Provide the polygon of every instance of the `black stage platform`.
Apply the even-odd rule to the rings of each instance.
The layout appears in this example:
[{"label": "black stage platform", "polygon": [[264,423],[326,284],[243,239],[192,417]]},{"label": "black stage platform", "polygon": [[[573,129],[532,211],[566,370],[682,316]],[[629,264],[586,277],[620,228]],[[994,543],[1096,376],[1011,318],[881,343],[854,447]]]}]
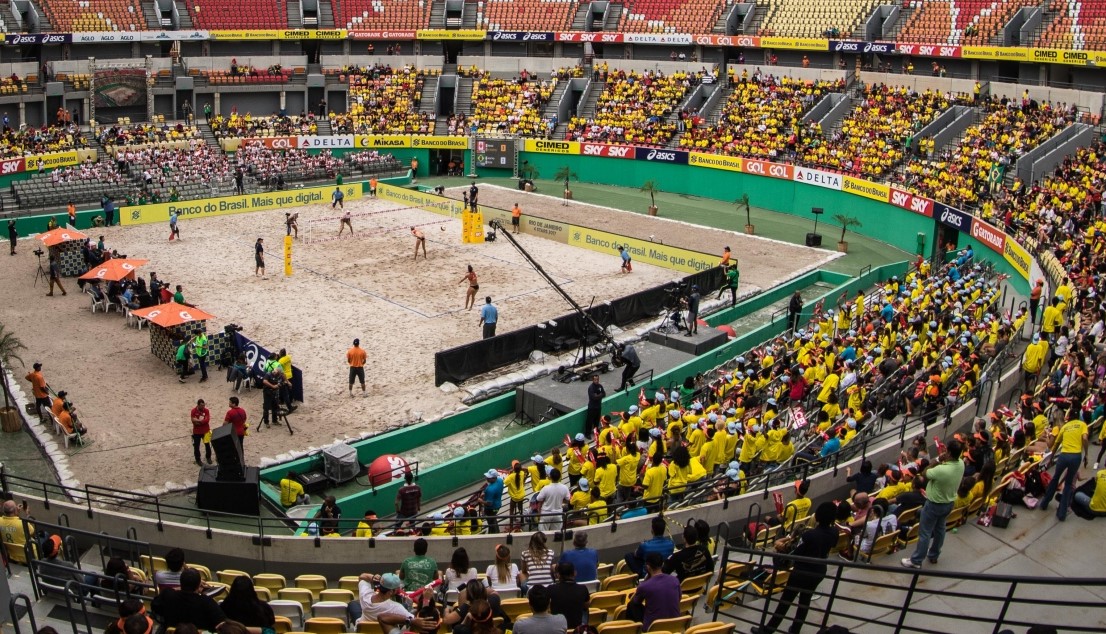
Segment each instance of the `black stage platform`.
[{"label": "black stage platform", "polygon": [[[519,386],[517,402],[522,413],[535,423],[545,422],[564,414],[587,406],[587,381],[558,382],[554,374]],[[635,394],[643,385],[651,398],[656,386],[649,383],[650,373],[660,374],[692,360],[695,355],[663,345],[642,341],[633,344],[641,360],[641,367],[637,373],[636,386],[627,389]],[[621,381],[622,369],[611,366],[607,374],[601,374],[601,382],[607,390],[608,398],[614,394]],[[695,342],[698,337],[709,338],[709,333],[702,332],[697,337],[687,338],[682,332],[669,338]]]},{"label": "black stage platform", "polygon": [[651,331],[648,337],[649,342],[678,350],[695,356],[699,356],[723,345],[728,341],[727,333],[707,326],[701,326],[695,334],[689,337],[683,332],[667,334],[659,331]]}]

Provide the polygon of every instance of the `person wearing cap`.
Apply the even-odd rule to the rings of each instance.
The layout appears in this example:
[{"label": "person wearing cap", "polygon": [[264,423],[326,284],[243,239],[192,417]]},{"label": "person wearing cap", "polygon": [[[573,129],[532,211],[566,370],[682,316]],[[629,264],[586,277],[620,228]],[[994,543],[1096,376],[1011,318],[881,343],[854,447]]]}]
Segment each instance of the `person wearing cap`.
[{"label": "person wearing cap", "polygon": [[400,634],[406,631],[428,632],[437,628],[437,622],[415,616],[396,600],[397,594],[404,584],[400,577],[393,573],[386,573],[382,575],[374,575],[366,573],[359,576],[358,590],[360,613],[356,623],[377,623],[386,634]]},{"label": "person wearing cap", "polygon": [[1044,288],[1044,279],[1038,278],[1030,294],[1029,301],[1029,311],[1031,323],[1035,325],[1040,303]]},{"label": "person wearing cap", "polygon": [[504,488],[504,483],[497,469],[489,469],[485,474],[486,482],[482,490],[482,501],[483,513],[488,524],[488,532],[494,534],[499,532],[499,528],[497,515],[501,507]]},{"label": "person wearing cap", "polygon": [[617,459],[616,464],[618,471],[617,502],[622,503],[627,502],[633,499],[634,489],[638,482],[638,477],[641,467],[641,457],[637,443],[629,439],[625,447],[625,453]]},{"label": "person wearing cap", "polygon": [[605,387],[600,383],[599,374],[593,374],[591,378],[591,382],[588,386],[587,391],[588,402],[587,407],[587,413],[584,426],[584,436],[591,435],[593,429],[598,427],[601,415],[602,402],[606,395]]},{"label": "person wearing cap", "polygon": [[586,479],[582,478],[577,481],[577,490],[570,495],[569,504],[572,512],[571,526],[583,526],[587,524],[586,510],[588,505],[591,501],[591,483]]},{"label": "person wearing cap", "polygon": [[49,410],[51,407],[51,402],[49,396],[49,387],[43,375],[42,370],[43,365],[39,362],[33,363],[33,370],[25,376],[26,380],[31,383],[32,392],[41,419],[43,409]]},{"label": "person wearing cap", "polygon": [[259,276],[265,279],[265,268],[264,251],[263,238],[258,237],[255,243],[255,277]]},{"label": "person wearing cap", "polygon": [[1022,369],[1024,373],[1026,391],[1031,391],[1044,367],[1046,357],[1048,356],[1049,345],[1046,339],[1039,334],[1034,334],[1031,343],[1027,345],[1022,360]]},{"label": "person wearing cap", "polygon": [[374,536],[373,529],[374,525],[378,518],[374,510],[367,510],[364,515],[363,519],[357,524],[355,531],[354,536],[360,538],[371,538]]},{"label": "person wearing cap", "polygon": [[697,333],[697,324],[700,306],[701,296],[698,285],[692,285],[689,293],[687,297],[687,308],[688,312],[687,319],[687,331],[686,336],[690,337]]},{"label": "person wearing cap", "polygon": [[360,348],[360,339],[354,339],[352,347],[347,352],[347,362],[349,366],[349,373],[348,384],[349,396],[354,396],[352,391],[355,380],[359,380],[363,394],[366,392],[365,377],[364,367],[367,360],[367,355],[364,349]]}]

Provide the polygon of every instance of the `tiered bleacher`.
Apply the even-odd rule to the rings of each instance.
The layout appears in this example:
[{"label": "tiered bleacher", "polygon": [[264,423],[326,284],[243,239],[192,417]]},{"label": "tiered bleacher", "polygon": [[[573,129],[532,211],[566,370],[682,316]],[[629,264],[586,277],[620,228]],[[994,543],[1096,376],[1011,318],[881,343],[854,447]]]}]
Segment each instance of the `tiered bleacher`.
[{"label": "tiered bleacher", "polygon": [[1064,128],[1077,118],[1074,106],[1065,110],[1054,109],[1050,104],[1043,104],[1038,107],[1027,98],[1022,101],[993,99],[983,104],[986,115],[983,120],[967,129],[960,144],[926,160],[916,160],[907,165],[905,173],[905,184],[933,198],[961,208],[975,208],[992,189],[991,168],[997,166],[1004,172],[1013,166],[1018,158]]},{"label": "tiered bleacher", "polygon": [[566,137],[570,140],[615,143],[634,143],[644,145],[664,145],[676,133],[677,124],[667,119],[676,110],[692,86],[702,80],[702,73],[677,72],[667,75],[659,71],[643,72],[619,70],[608,71],[604,65],[600,71],[600,81],[606,82],[596,104],[594,116],[588,119],[573,117],[569,123]]},{"label": "tiered bleacher", "polygon": [[284,29],[288,27],[287,10],[286,0],[239,0],[235,2],[205,2],[201,0],[186,0],[185,5],[195,27],[201,29]]},{"label": "tiered bleacher", "polygon": [[87,147],[88,143],[78,127],[74,125],[45,125],[38,128],[27,126],[17,130],[9,128],[0,135],[0,157],[15,157],[76,149]]},{"label": "tiered bleacher", "polygon": [[909,17],[898,35],[898,40],[910,42],[928,42],[959,45],[992,45],[991,39],[1000,31],[1019,9],[1040,4],[1029,0],[911,0],[903,4],[914,9],[914,13]]},{"label": "tiered bleacher", "polygon": [[542,118],[542,111],[558,83],[555,77],[547,80],[515,78],[511,79],[494,77],[485,73],[478,77],[473,86],[471,124],[476,126],[478,131],[527,136],[544,136],[548,129],[546,123]]},{"label": "tiered bleacher", "polygon": [[412,66],[394,69],[387,66],[379,65],[370,69],[356,69],[356,73],[348,74],[350,107],[348,113],[330,113],[330,123],[335,133],[380,133],[409,134],[413,133],[430,134],[434,127],[434,117],[428,113],[419,111],[424,77],[429,73],[438,74],[440,70],[416,69]]},{"label": "tiered bleacher", "polygon": [[770,36],[809,37],[852,37],[854,30],[866,20],[874,8],[881,3],[876,0],[845,0],[841,2],[822,2],[818,0],[757,0],[758,11],[763,11],[765,16],[759,31],[759,35]]},{"label": "tiered bleacher", "polygon": [[63,32],[96,31],[138,31],[149,30],[139,0],[43,0],[42,7],[46,16],[56,31]]},{"label": "tiered bleacher", "polygon": [[22,77],[14,73],[7,77],[0,78],[0,96],[6,96],[22,94],[29,92],[30,87],[37,82],[37,77]]},{"label": "tiered bleacher", "polygon": [[192,139],[200,139],[201,135],[197,127],[183,122],[164,122],[158,123],[117,124],[105,126],[100,129],[97,139],[101,146],[108,148],[116,146],[161,145],[188,141]]},{"label": "tiered bleacher", "polygon": [[314,113],[306,113],[296,116],[281,116],[277,114],[266,116],[255,116],[250,113],[243,114],[233,113],[228,116],[218,115],[213,116],[209,122],[212,131],[216,138],[282,136],[297,135],[301,134],[310,135],[316,134],[318,129]]},{"label": "tiered bleacher", "polygon": [[664,33],[710,33],[726,4],[720,0],[626,0],[619,23],[619,30],[626,32]]},{"label": "tiered bleacher", "polygon": [[516,30],[563,31],[570,27],[578,4],[577,0],[485,0],[482,12],[478,9],[477,22],[483,28],[496,31],[505,30]]},{"label": "tiered bleacher", "polygon": [[[295,69],[273,65],[266,68],[258,68],[233,64],[229,69],[221,70],[202,70],[197,73],[212,85],[227,85],[273,83],[286,83],[292,79]],[[301,68],[300,73],[304,73]]]},{"label": "tiered bleacher", "polygon": [[1047,26],[1035,45],[1039,47],[1063,49],[1106,50],[1106,0],[1051,0],[1048,5],[1048,10],[1061,12],[1059,16]]},{"label": "tiered bleacher", "polygon": [[341,28],[359,29],[415,30],[429,27],[432,0],[334,0],[333,5],[335,23]]},{"label": "tiered bleacher", "polygon": [[861,101],[840,123],[840,129],[826,135],[816,130],[804,140],[797,157],[800,162],[877,179],[887,173],[907,156],[909,147],[915,135],[938,115],[955,103],[970,103],[971,97],[965,94],[950,100],[949,96],[934,90],[928,90],[920,94],[905,88],[873,85],[866,88]]},{"label": "tiered bleacher", "polygon": [[827,93],[844,91],[844,82],[817,81],[811,82],[786,76],[777,77],[759,74],[735,76],[731,68],[730,79],[733,90],[722,109],[717,123],[702,125],[688,129],[680,138],[680,146],[685,148],[761,158],[781,156],[788,149],[795,151],[798,141],[797,127],[801,127],[801,117]]}]

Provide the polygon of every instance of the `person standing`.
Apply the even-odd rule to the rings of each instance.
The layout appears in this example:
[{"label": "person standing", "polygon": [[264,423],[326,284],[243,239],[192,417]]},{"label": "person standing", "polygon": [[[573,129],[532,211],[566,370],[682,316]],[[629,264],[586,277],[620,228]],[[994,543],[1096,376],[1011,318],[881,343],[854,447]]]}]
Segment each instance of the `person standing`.
[{"label": "person standing", "polygon": [[789,301],[788,310],[788,328],[791,332],[797,329],[800,315],[804,304],[802,296],[799,291],[795,291]]},{"label": "person standing", "polygon": [[618,249],[621,261],[620,273],[628,273],[632,272],[632,263],[630,254],[628,249],[619,244]]},{"label": "person standing", "polygon": [[60,268],[58,263],[57,256],[51,253],[49,260],[49,280],[50,286],[47,296],[53,296],[55,284],[61,292],[63,296],[68,295],[61,283],[61,275]]},{"label": "person standing", "polygon": [[15,219],[8,219],[8,234],[10,245],[10,255],[16,255],[16,245],[18,237],[18,233]]},{"label": "person standing", "polygon": [[519,204],[516,202],[513,207],[511,212],[512,216],[512,232],[516,234],[519,233],[520,226],[521,212],[522,214]]},{"label": "person standing", "polygon": [[271,370],[264,375],[262,379],[263,395],[263,411],[262,424],[267,426],[280,424],[279,391],[284,378],[282,372],[279,368],[275,370]]},{"label": "person standing", "polygon": [[105,194],[102,200],[103,209],[105,216],[105,222],[108,227],[114,226],[114,219],[115,205],[111,198]]},{"label": "person standing", "polygon": [[240,407],[238,397],[230,397],[228,410],[225,415],[224,420],[224,425],[229,424],[233,426],[234,433],[244,460],[244,438],[247,433],[248,425],[247,421],[248,417],[246,411]]},{"label": "person standing", "polygon": [[591,382],[588,386],[587,391],[588,400],[587,411],[584,428],[584,434],[588,436],[592,435],[592,430],[597,428],[600,422],[602,405],[602,402],[606,395],[605,387],[600,383],[600,378],[598,374],[593,374],[591,378]]},{"label": "person standing", "polygon": [[277,355],[277,359],[284,379],[280,387],[280,401],[289,412],[293,412],[296,408],[293,403],[292,392],[292,385],[293,371],[292,360],[285,348],[281,348]]},{"label": "person standing", "polygon": [[458,284],[468,281],[469,285],[466,295],[465,302],[465,309],[470,310],[473,308],[476,294],[479,289],[477,277],[472,266],[468,264],[466,273],[461,279]]},{"label": "person standing", "polygon": [[1075,481],[1081,462],[1086,467],[1087,459],[1085,453],[1088,446],[1088,426],[1080,418],[1080,402],[1073,402],[1068,412],[1068,420],[1060,429],[1051,447],[1052,453],[1057,456],[1055,471],[1038,508],[1045,511],[1054,498],[1062,479],[1063,489],[1056,515],[1058,520],[1065,521],[1075,490]]},{"label": "person standing", "polygon": [[[193,353],[197,360],[201,374],[200,383],[206,382],[208,378],[207,369],[208,342],[208,338],[205,332],[200,331],[193,337],[192,344]],[[180,294],[180,287],[178,284],[178,294]],[[183,301],[177,303],[185,304]]]},{"label": "person standing", "polygon": [[701,299],[700,290],[697,285],[693,285],[687,299],[688,314],[687,319],[687,331],[686,336],[690,337],[697,333],[697,325],[700,303]]},{"label": "person standing", "polygon": [[[825,576],[827,567],[824,563],[802,562],[795,562],[785,587],[779,598],[775,612],[769,621],[763,626],[758,626],[751,629],[752,634],[770,634],[778,628],[793,603],[797,605],[796,614],[789,631],[793,633],[800,632],[808,612],[811,599],[817,587]],[[826,501],[819,505],[814,513],[816,526],[803,532],[791,555],[813,559],[825,559],[838,540],[838,533],[834,525],[837,507],[834,503]],[[785,548],[791,537],[786,537],[776,541],[777,550]]]},{"label": "person standing", "polygon": [[1044,288],[1044,280],[1039,277],[1031,291],[1029,301],[1029,313],[1031,324],[1035,325],[1040,303]]},{"label": "person standing", "polygon": [[354,230],[352,226],[351,216],[350,212],[344,212],[340,220],[340,230],[338,235],[341,236],[345,228],[349,227],[351,234],[351,236],[354,235]]},{"label": "person standing", "polygon": [[414,254],[414,259],[416,262],[419,252],[420,246],[424,256],[424,259],[428,259],[426,251],[426,241],[425,234],[419,229],[413,226],[410,229],[411,234],[416,238]]},{"label": "person standing", "polygon": [[176,351],[175,358],[175,364],[179,372],[178,383],[184,383],[189,370],[189,358],[188,341],[181,341]]},{"label": "person standing", "polygon": [[414,483],[413,474],[409,469],[404,475],[404,480],[405,484],[398,489],[395,500],[395,505],[396,515],[399,520],[411,519],[418,515],[421,510],[421,487]]},{"label": "person standing", "polygon": [[174,207],[169,213],[170,234],[169,241],[180,238],[178,223],[178,215]]},{"label": "person standing", "polygon": [[726,280],[719,292],[718,297],[720,299],[728,288],[731,296],[731,307],[736,306],[736,299],[740,275],[738,268],[736,264],[728,267],[726,271]]},{"label": "person standing", "polygon": [[194,458],[196,466],[203,466],[201,461],[200,444],[203,443],[205,447],[207,464],[212,464],[212,448],[210,442],[211,435],[210,422],[210,412],[203,399],[199,399],[195,407],[191,409],[190,416],[192,427],[192,441],[194,452]]},{"label": "person standing", "polygon": [[619,355],[625,363],[620,385],[617,391],[621,391],[629,385],[632,388],[635,384],[633,378],[637,373],[641,366],[641,361],[634,347],[630,344],[619,344]]},{"label": "person standing", "polygon": [[203,111],[205,119],[205,122],[210,121],[213,111],[212,107],[210,103],[205,103],[203,107]]},{"label": "person standing", "polygon": [[264,251],[263,238],[258,237],[255,243],[255,276],[260,276],[265,280],[265,268]]},{"label": "person standing", "polygon": [[927,482],[926,491],[926,502],[922,508],[919,518],[919,535],[917,545],[912,555],[901,560],[901,566],[920,570],[923,558],[927,558],[932,565],[938,562],[946,531],[946,518],[952,510],[957,496],[957,491],[963,478],[965,466],[961,459],[962,447],[960,441],[952,439],[943,449],[939,449],[937,462],[926,469],[924,473]]},{"label": "person standing", "polygon": [[492,303],[492,298],[487,295],[485,304],[481,310],[481,314],[479,324],[483,329],[483,339],[491,338],[495,336],[498,319],[498,310]]},{"label": "person standing", "polygon": [[285,225],[286,223],[286,236],[293,236],[294,233],[294,239],[298,239],[298,213],[292,214],[286,211]]},{"label": "person standing", "polygon": [[33,364],[33,370],[25,376],[25,379],[31,383],[33,396],[41,418],[41,409],[51,410],[51,402],[49,396],[49,387],[42,373],[42,365],[39,361]]},{"label": "person standing", "polygon": [[498,519],[497,516],[502,504],[504,485],[502,478],[497,470],[493,469],[489,469],[485,475],[487,481],[483,488],[482,495],[483,512],[487,518],[488,532],[492,534],[499,533]]},{"label": "person standing", "polygon": [[[333,210],[336,206],[344,209],[344,194],[340,187],[336,187],[332,195],[332,208]],[[343,217],[343,224],[349,219],[347,217]],[[352,225],[351,230],[352,232]]]},{"label": "person standing", "polygon": [[244,194],[244,172],[240,169],[236,171],[234,176],[235,186],[235,193],[239,195]]},{"label": "person standing", "polygon": [[361,348],[359,339],[354,339],[352,347],[347,352],[347,361],[349,368],[348,390],[351,397],[353,396],[352,388],[356,379],[360,381],[362,392],[366,392],[364,367],[367,360],[367,355],[364,349]]}]

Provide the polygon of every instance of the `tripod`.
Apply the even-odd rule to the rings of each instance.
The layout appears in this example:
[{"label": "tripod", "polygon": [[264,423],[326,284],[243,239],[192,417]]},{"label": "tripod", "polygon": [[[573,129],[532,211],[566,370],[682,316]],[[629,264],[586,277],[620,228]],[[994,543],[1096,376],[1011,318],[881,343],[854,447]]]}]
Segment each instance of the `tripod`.
[{"label": "tripod", "polygon": [[37,287],[37,283],[41,278],[46,283],[48,283],[49,275],[41,263],[42,253],[40,250],[35,252],[38,259],[38,266],[35,277],[33,286]]}]

